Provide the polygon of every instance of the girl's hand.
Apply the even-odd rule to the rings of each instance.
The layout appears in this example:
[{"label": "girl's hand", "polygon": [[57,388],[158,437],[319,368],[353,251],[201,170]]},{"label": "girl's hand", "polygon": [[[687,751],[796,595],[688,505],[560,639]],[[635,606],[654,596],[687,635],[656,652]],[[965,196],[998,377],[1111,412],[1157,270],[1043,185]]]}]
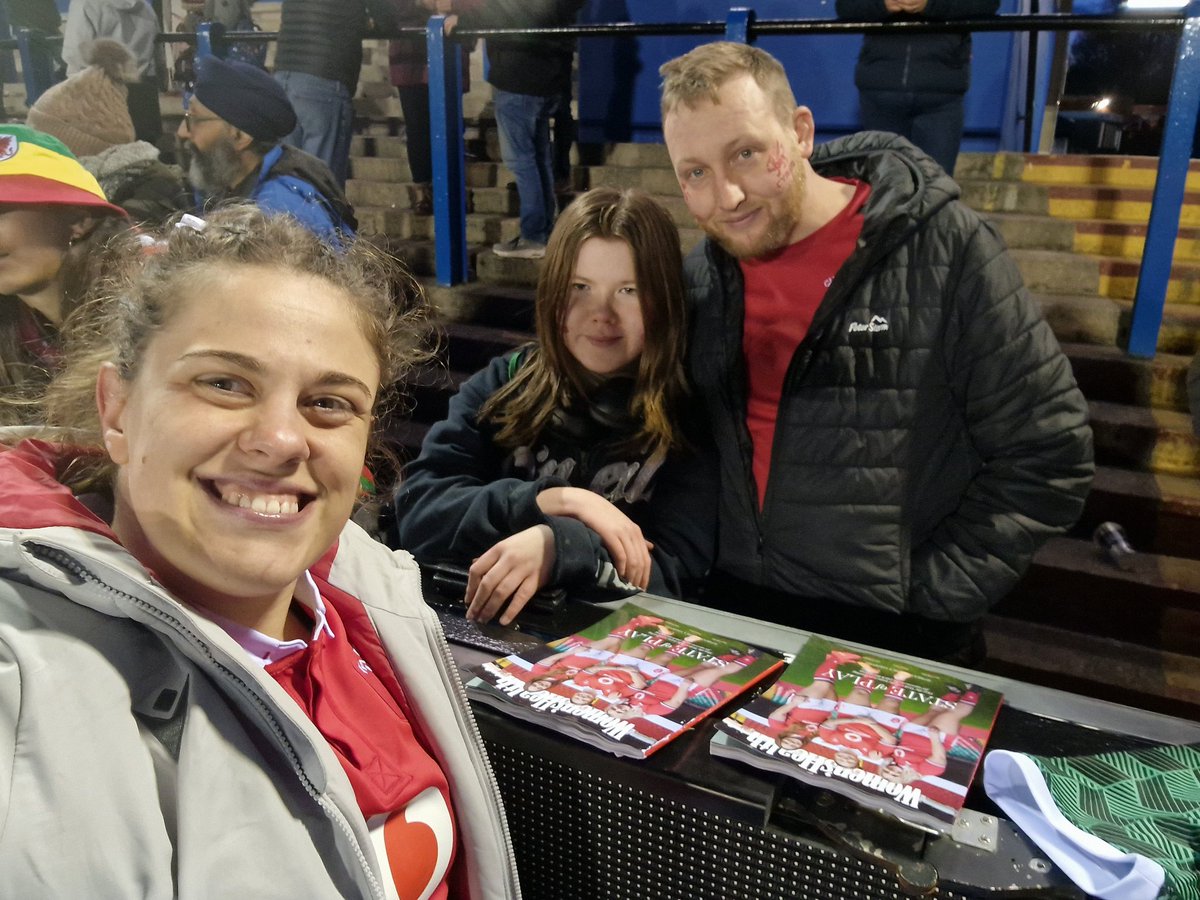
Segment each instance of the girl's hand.
[{"label": "girl's hand", "polygon": [[539,508],[547,515],[569,516],[577,519],[597,533],[611,556],[617,572],[622,579],[644,590],[648,587],[651,570],[650,550],[653,545],[644,538],[639,526],[610,502],[594,492],[581,488],[549,488],[539,494],[537,500]]},{"label": "girl's hand", "polygon": [[499,542],[474,561],[468,571],[468,582],[465,599],[468,605],[467,618],[476,621],[489,621],[508,601],[508,606],[500,620],[501,624],[508,625],[537,591],[549,581],[555,559],[553,534],[547,525],[538,525],[520,532]]}]

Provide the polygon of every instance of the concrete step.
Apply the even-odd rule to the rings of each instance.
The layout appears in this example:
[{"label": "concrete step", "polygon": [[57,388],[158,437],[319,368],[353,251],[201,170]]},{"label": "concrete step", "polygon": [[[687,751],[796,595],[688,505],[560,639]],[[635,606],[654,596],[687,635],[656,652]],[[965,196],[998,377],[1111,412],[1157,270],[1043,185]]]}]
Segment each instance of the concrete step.
[{"label": "concrete step", "polygon": [[997,212],[987,214],[986,218],[996,227],[1010,249],[1023,249],[1064,252],[1072,252],[1075,248],[1077,237],[1075,224],[1069,221],[1036,215]]},{"label": "concrete step", "polygon": [[445,322],[443,326],[446,339],[445,360],[450,371],[470,375],[485,367],[493,358],[534,339],[533,333],[525,330],[493,327],[461,322]]},{"label": "concrete step", "polygon": [[1004,181],[973,179],[960,179],[961,200],[975,210],[985,213],[1015,213],[1046,216],[1049,212],[1049,190],[1046,186],[1022,183],[1018,181]]},{"label": "concrete step", "polygon": [[1074,531],[1077,536],[1088,539],[1100,523],[1112,521],[1121,524],[1134,551],[1193,559],[1200,557],[1200,479],[1135,471],[1099,465],[1080,520]]},{"label": "concrete step", "polygon": [[516,190],[505,187],[491,187],[475,188],[469,191],[468,210],[478,213],[484,213],[503,216],[517,216],[519,212],[519,198]]},{"label": "concrete step", "polygon": [[407,159],[407,146],[405,138],[401,135],[386,135],[376,134],[368,135],[358,134],[351,137],[350,157],[383,157]]},{"label": "concrete step", "polygon": [[377,182],[413,182],[412,173],[405,157],[367,156],[352,156],[350,160],[350,179]]},{"label": "concrete step", "polygon": [[651,194],[672,197],[679,197],[679,183],[673,171],[668,168],[640,168],[607,165],[587,167],[587,183],[589,187],[615,187],[620,188],[635,187]]},{"label": "concrete step", "polygon": [[433,217],[417,215],[409,208],[402,208],[356,205],[355,211],[359,224],[359,233],[365,236],[386,238],[390,240],[406,241],[411,240],[433,240]]},{"label": "concrete step", "polygon": [[1100,401],[1088,401],[1097,463],[1146,472],[1194,477],[1200,476],[1200,441],[1193,432],[1191,415],[1173,410],[1150,409]]},{"label": "concrete step", "polygon": [[985,619],[984,626],[989,656],[982,668],[992,673],[1129,706],[1193,720],[1200,719],[1200,660],[1194,656],[1161,650],[1111,637],[1100,637],[1073,630],[1038,624],[1001,615],[991,615]]},{"label": "concrete step", "polygon": [[[417,239],[407,240],[394,240],[384,239],[384,248],[402,261],[413,275],[419,279],[430,279],[436,276],[436,251],[433,241]],[[468,268],[473,270],[483,249],[476,245],[467,245]]]},{"label": "concrete step", "polygon": [[439,317],[445,321],[503,328],[514,332],[531,333],[534,327],[533,316],[535,293],[533,287],[495,285],[479,282],[453,287],[442,287],[428,280],[424,285],[429,302]]},{"label": "concrete step", "polygon": [[[1157,180],[1158,157],[1106,155],[1055,155],[1002,152],[998,153],[964,153],[959,155],[955,170],[955,178],[986,178],[1000,180],[1018,180],[1042,184],[1139,188],[1152,188]],[[1189,189],[1200,190],[1200,160],[1191,160],[1186,184]]]},{"label": "concrete step", "polygon": [[1070,360],[1077,381],[1088,399],[1128,405],[1173,410],[1188,414],[1189,408],[1186,387],[1186,375],[1191,356],[1161,352],[1151,359],[1136,359],[1114,346],[1064,343],[1063,349]]},{"label": "concrete step", "polygon": [[[1086,219],[1099,219],[1141,223],[1148,222],[1152,199],[1152,190],[1148,188],[1119,188],[1088,186],[1055,186],[1046,186],[1049,214],[1057,217],[1077,220]],[[1180,221],[1181,226],[1200,226],[1200,190],[1187,190],[1184,195]]]},{"label": "concrete step", "polygon": [[[1139,223],[1090,220],[1073,221],[1066,219],[1016,213],[989,213],[986,218],[1000,231],[1010,249],[1027,249],[1072,252],[1094,256],[1140,260],[1143,252],[1147,225]],[[1200,262],[1200,227],[1180,228],[1174,250],[1175,262]]]},{"label": "concrete step", "polygon": [[1104,638],[1110,638],[1166,651],[1200,657],[1200,561],[1146,553],[1133,554],[1128,572],[1112,564],[1089,539],[1062,537],[1049,540],[1038,552],[1031,567],[1016,589],[994,608],[997,615]]},{"label": "concrete step", "polygon": [[[1011,253],[1028,288],[1033,292],[1060,294],[1093,295],[1128,300],[1134,299],[1141,261],[1052,250],[1012,249]],[[1167,290],[1167,303],[1200,304],[1200,262],[1181,261],[1172,265]]]},{"label": "concrete step", "polygon": [[[1140,260],[1144,249],[1147,226],[1140,223],[1114,222],[1099,220],[1082,220],[1074,223],[1074,234],[1073,249],[1077,252],[1103,256]],[[1173,257],[1176,262],[1200,262],[1200,227],[1180,227],[1175,245]]]},{"label": "concrete step", "polygon": [[414,198],[411,185],[406,183],[379,181],[366,181],[352,177],[347,182],[345,187],[347,199],[356,209],[360,206],[380,207],[396,209],[410,209]]},{"label": "concrete step", "polygon": [[479,280],[487,283],[506,286],[533,287],[536,283],[542,260],[498,257],[489,248],[479,254],[476,264],[476,270]]},{"label": "concrete step", "polygon": [[1037,293],[1087,295],[1097,294],[1101,283],[1099,261],[1094,258],[1068,252],[1048,250],[1016,249],[1009,251],[1020,271],[1023,279],[1030,291]]},{"label": "concrete step", "polygon": [[606,148],[605,165],[638,168],[664,168],[671,171],[671,164],[665,143],[618,143]]},{"label": "concrete step", "polygon": [[[1049,323],[1061,342],[1077,342],[1119,346],[1124,347],[1127,341],[1132,310],[1132,302],[1128,300],[1082,295],[1035,294]],[[1169,303],[1164,306],[1163,323],[1158,335],[1157,348],[1159,352],[1190,355],[1200,349],[1200,305]]]}]

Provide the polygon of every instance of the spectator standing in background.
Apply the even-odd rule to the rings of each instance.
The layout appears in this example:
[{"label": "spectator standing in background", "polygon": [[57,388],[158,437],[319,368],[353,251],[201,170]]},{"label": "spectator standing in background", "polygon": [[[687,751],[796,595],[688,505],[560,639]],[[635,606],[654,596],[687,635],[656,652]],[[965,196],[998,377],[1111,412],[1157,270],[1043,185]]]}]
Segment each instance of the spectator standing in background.
[{"label": "spectator standing in background", "polygon": [[62,19],[54,0],[5,0],[8,24],[13,29],[21,27],[39,30],[49,35],[58,34],[62,25]]},{"label": "spectator standing in background", "polygon": [[[411,209],[418,215],[430,215],[432,211],[432,164],[427,49],[424,35],[417,37],[407,37],[391,41],[389,45],[389,78],[397,90],[403,114],[407,155],[412,181]],[[401,26],[424,25],[429,17],[438,12],[438,0],[402,0],[399,12]],[[462,90],[465,94],[470,89],[468,48],[464,47],[462,71]]]},{"label": "spectator standing in background", "polygon": [[123,44],[132,54],[137,63],[139,80],[129,83],[127,104],[137,138],[157,145],[163,134],[157,80],[155,38],[160,30],[158,20],[147,0],[71,0],[65,24],[62,54],[68,76],[79,74],[88,64],[84,58],[83,48],[85,44],[98,38],[111,38]]},{"label": "spectator standing in background", "polygon": [[281,22],[276,43],[275,76],[283,87],[295,111],[297,123],[286,142],[322,160],[329,168],[340,185],[344,186],[348,173],[349,150],[353,123],[353,97],[357,88],[362,62],[362,41],[374,27],[385,32],[396,25],[396,12],[392,0],[283,0],[281,11]]},{"label": "spectator standing in background", "polygon": [[[555,181],[551,149],[550,122],[558,110],[561,96],[570,93],[575,44],[572,38],[541,36],[492,37],[486,42],[489,66],[487,78],[493,87],[493,104],[500,135],[502,162],[515,175],[520,207],[520,234],[516,238],[493,245],[493,252],[500,257],[542,258],[556,214]],[[475,1],[453,3],[453,14],[447,18],[447,29],[470,29],[565,26],[574,24],[585,0],[487,0],[482,5]]]},{"label": "spectator standing in background", "polygon": [[[964,125],[964,97],[970,82],[972,40],[970,33],[944,33],[936,34],[868,34],[864,38],[854,79],[859,91],[862,129],[893,132],[907,138],[935,159],[949,175],[953,174]],[[1000,0],[837,0],[836,8],[839,18],[855,21],[885,21],[940,20],[979,18],[997,13]]]}]

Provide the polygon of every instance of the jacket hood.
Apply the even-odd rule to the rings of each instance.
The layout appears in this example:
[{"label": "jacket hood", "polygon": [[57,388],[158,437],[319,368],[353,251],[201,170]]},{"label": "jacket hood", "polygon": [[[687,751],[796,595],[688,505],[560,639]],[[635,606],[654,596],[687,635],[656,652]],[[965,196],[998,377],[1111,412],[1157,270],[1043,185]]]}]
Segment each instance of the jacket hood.
[{"label": "jacket hood", "polygon": [[81,158],[80,163],[99,180],[109,177],[125,169],[158,160],[160,155],[158,148],[146,141],[136,141],[131,143],[112,146],[95,155]]},{"label": "jacket hood", "polygon": [[933,159],[903,137],[883,132],[861,132],[817,146],[810,161],[819,174],[825,177],[851,178],[869,182],[872,190],[863,214],[870,222],[872,213],[879,210],[890,210],[890,220],[909,219],[914,228],[961,195],[959,187]]},{"label": "jacket hood", "polygon": [[72,527],[108,538],[118,543],[116,536],[106,522],[90,510],[63,485],[56,478],[57,461],[65,454],[61,447],[44,441],[26,440],[9,451],[0,451],[0,527],[23,529],[55,527]]}]

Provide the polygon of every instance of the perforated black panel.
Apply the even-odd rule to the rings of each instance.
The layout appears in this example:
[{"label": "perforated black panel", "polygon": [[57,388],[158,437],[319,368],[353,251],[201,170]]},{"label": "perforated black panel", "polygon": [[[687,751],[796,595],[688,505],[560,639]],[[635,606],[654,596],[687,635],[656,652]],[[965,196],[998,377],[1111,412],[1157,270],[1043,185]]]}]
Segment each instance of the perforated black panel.
[{"label": "perforated black panel", "polygon": [[[706,809],[684,797],[673,799],[588,770],[581,770],[523,749],[490,742],[487,747],[504,797],[526,898],[553,900],[682,900],[740,898],[836,900],[901,900],[896,878],[888,872],[811,841],[780,835]],[[948,900],[966,897],[962,894],[942,889],[936,896]]]}]

